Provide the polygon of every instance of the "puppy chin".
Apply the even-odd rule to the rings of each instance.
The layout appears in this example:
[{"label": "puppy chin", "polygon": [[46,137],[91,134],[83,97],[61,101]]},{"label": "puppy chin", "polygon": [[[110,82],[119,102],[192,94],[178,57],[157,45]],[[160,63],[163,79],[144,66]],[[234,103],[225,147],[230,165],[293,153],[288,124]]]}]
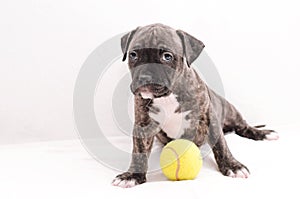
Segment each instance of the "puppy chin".
[{"label": "puppy chin", "polygon": [[143,99],[153,99],[154,97],[153,93],[148,91],[143,91],[145,92],[141,92],[140,95],[141,95]]}]

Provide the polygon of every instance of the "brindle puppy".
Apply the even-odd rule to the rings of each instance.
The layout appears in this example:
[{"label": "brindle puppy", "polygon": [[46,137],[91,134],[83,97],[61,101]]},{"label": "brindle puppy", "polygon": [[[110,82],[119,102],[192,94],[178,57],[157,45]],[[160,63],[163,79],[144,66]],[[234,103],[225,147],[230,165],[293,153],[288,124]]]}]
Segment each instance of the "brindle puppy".
[{"label": "brindle puppy", "polygon": [[247,178],[249,174],[248,168],[234,158],[229,149],[224,138],[225,133],[234,132],[240,136],[256,140],[267,140],[278,139],[278,135],[272,130],[261,130],[256,127],[252,127],[248,125],[236,108],[220,96],[210,89],[194,70],[190,66],[193,61],[199,56],[204,47],[203,43],[187,33],[180,30],[175,30],[167,26],[160,24],[154,24],[147,26],[138,28],[123,36],[121,40],[121,46],[124,54],[123,61],[128,57],[128,63],[132,78],[131,89],[134,95],[135,105],[135,120],[133,132],[133,148],[131,164],[127,172],[117,176],[113,182],[114,186],[129,187],[146,182],[147,163],[151,150],[154,138],[155,137],[164,144],[176,138],[183,138],[193,141],[198,147],[207,142],[213,151],[218,167],[221,173],[226,176]]}]

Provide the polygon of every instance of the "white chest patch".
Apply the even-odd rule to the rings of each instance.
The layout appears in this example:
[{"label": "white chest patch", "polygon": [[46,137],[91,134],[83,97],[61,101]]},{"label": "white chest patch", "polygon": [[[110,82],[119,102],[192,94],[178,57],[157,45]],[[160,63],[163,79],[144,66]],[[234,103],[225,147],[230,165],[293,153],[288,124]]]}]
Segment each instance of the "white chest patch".
[{"label": "white chest patch", "polygon": [[166,97],[155,98],[154,97],[152,106],[159,109],[159,113],[149,113],[150,117],[156,121],[160,123],[160,127],[169,137],[174,138],[178,138],[184,133],[184,129],[189,127],[190,126],[190,122],[184,118],[191,111],[187,111],[182,113],[175,113],[175,111],[179,106],[179,104],[176,98],[176,95],[172,94],[170,94],[170,95]]}]

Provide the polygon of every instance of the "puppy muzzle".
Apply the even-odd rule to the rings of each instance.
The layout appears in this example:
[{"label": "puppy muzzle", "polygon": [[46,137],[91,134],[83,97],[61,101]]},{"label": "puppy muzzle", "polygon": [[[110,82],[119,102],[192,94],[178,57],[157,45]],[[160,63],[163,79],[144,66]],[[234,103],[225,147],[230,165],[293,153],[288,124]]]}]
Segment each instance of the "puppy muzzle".
[{"label": "puppy muzzle", "polygon": [[168,66],[161,64],[153,63],[149,63],[151,64],[143,64],[131,69],[132,81],[130,87],[133,94],[137,94],[143,92],[147,92],[151,93],[155,96],[159,96],[164,95],[170,92],[171,90],[172,82],[174,77],[175,71],[174,69]]}]

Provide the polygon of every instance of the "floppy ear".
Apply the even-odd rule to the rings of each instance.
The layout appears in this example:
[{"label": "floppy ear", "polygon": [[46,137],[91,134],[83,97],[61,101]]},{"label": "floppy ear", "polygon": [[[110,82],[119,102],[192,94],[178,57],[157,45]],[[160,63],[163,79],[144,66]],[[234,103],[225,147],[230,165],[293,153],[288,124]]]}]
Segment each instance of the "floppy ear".
[{"label": "floppy ear", "polygon": [[190,66],[195,59],[199,56],[205,46],[201,41],[192,36],[185,32],[181,30],[176,30],[176,32],[180,38],[182,42],[184,56],[185,56],[187,63],[188,66]]},{"label": "floppy ear", "polygon": [[134,35],[138,28],[136,28],[136,29],[128,33],[123,36],[122,35],[121,42],[121,48],[123,53],[123,57],[122,61],[125,61],[126,60],[128,48],[131,41]]}]

